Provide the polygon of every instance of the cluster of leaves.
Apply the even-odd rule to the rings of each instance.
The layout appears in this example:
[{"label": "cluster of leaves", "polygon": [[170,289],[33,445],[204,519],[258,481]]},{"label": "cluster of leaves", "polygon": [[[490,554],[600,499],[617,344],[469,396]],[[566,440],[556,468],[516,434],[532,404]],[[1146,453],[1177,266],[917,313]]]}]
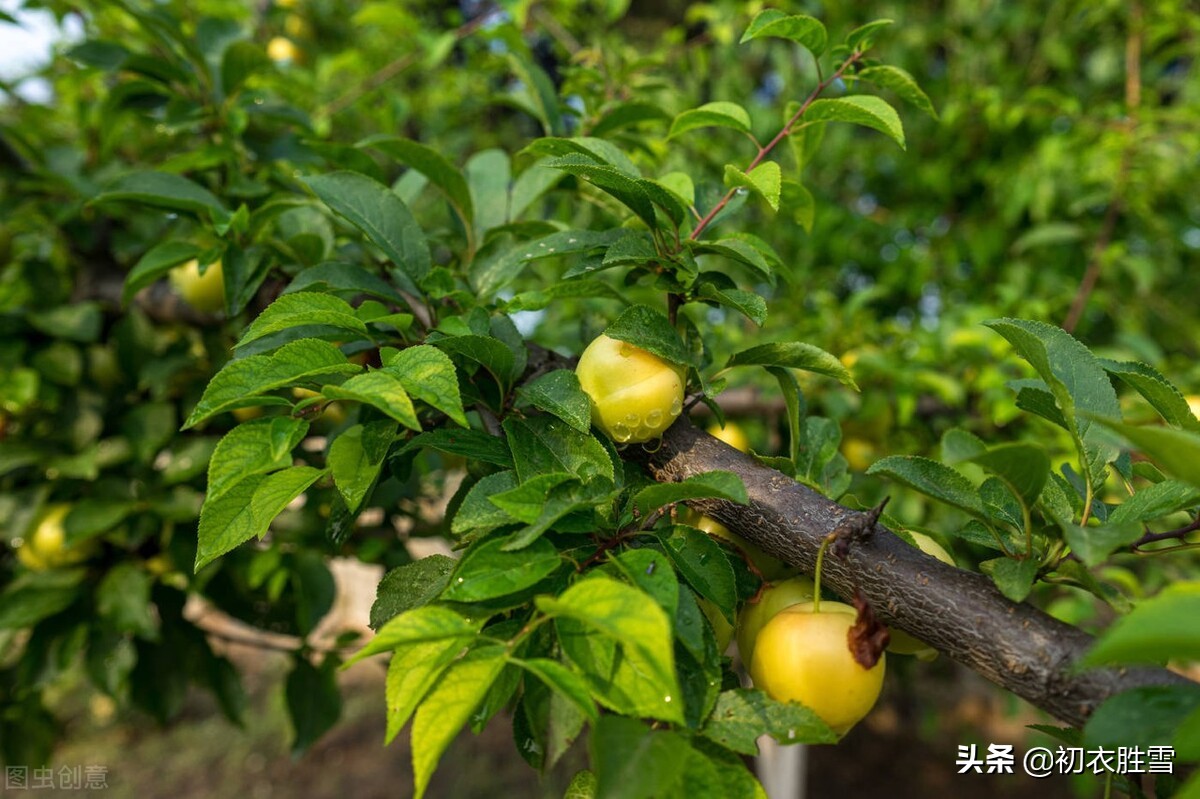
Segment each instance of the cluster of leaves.
[{"label": "cluster of leaves", "polygon": [[[1030,441],[990,445],[961,429],[950,430],[942,439],[942,460],[894,455],[875,462],[868,471],[897,481],[963,513],[967,523],[941,532],[999,556],[979,563],[1001,592],[1015,601],[1027,599],[1037,581],[1080,589],[1101,599],[1124,616],[1104,634],[1080,666],[1194,661],[1200,653],[1200,582],[1184,579],[1134,608],[1126,589],[1138,579],[1120,565],[1129,552],[1160,555],[1195,549],[1187,536],[1200,525],[1200,422],[1177,387],[1146,363],[1104,360],[1058,327],[1026,320],[1000,319],[988,322],[1032,367],[1038,377],[1011,381],[1018,406],[1066,432],[1075,446],[1075,459],[1054,472],[1047,449]],[[1135,689],[1111,698],[1096,711],[1083,730],[1042,729],[1075,746],[1173,745],[1180,762],[1200,761],[1200,685]],[[1131,389],[1161,417],[1159,425],[1125,423],[1114,382]],[[1120,779],[1120,789],[1139,796],[1140,789]],[[1189,795],[1200,787],[1196,780],[1179,795]]]}]

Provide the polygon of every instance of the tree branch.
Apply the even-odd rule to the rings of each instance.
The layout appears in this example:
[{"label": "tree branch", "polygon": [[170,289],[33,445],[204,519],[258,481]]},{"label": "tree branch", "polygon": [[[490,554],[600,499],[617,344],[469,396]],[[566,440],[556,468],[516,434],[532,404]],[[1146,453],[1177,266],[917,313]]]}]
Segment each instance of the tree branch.
[{"label": "tree branch", "polygon": [[[843,597],[852,597],[858,588],[885,622],[911,634],[1066,723],[1080,726],[1097,706],[1112,695],[1136,686],[1183,684],[1191,682],[1165,669],[1150,667],[1093,669],[1077,673],[1072,668],[1095,641],[1088,633],[1058,621],[1030,605],[1008,601],[986,576],[951,567],[907,544],[880,525],[873,534],[851,548],[845,559],[825,558],[823,582]],[[639,454],[657,481],[678,481],[697,474],[718,469],[734,472],[744,480],[751,501],[747,507],[711,499],[691,503],[761,548],[788,563],[812,571],[822,538],[858,512],[845,508],[704,433],[683,419],[667,430],[657,451]]]}]

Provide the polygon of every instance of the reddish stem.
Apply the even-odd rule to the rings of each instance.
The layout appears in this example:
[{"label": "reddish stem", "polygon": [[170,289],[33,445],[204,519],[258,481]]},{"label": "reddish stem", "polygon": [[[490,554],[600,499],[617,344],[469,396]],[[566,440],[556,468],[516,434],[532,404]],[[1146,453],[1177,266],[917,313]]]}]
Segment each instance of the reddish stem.
[{"label": "reddish stem", "polygon": [[[840,65],[836,72],[818,84],[808,96],[797,111],[774,137],[766,144],[760,147],[758,152],[745,171],[749,173],[762,162],[769,153],[785,138],[791,133],[793,127],[824,90],[841,77],[844,72],[862,56],[862,52],[855,52]],[[695,226],[688,238],[696,240],[734,196],[737,188],[731,188],[722,198]]]}]

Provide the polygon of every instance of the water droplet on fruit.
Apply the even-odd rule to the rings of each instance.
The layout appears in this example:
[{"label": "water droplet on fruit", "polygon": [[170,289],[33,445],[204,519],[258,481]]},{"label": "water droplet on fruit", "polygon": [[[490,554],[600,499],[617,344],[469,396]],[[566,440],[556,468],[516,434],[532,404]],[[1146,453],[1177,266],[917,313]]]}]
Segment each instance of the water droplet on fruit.
[{"label": "water droplet on fruit", "polygon": [[613,425],[612,434],[614,439],[621,443],[627,443],[632,437],[632,432],[626,424],[618,423]]},{"label": "water droplet on fruit", "polygon": [[625,423],[636,427],[640,422],[640,418],[638,414],[630,412],[626,414],[624,419]]},{"label": "water droplet on fruit", "polygon": [[682,409],[682,405],[681,401],[677,398],[672,401],[669,413],[670,413],[671,417],[675,417],[679,415]]},{"label": "water droplet on fruit", "polygon": [[646,420],[646,424],[651,427],[656,427],[662,422],[662,413],[659,409],[654,409],[647,414]]}]

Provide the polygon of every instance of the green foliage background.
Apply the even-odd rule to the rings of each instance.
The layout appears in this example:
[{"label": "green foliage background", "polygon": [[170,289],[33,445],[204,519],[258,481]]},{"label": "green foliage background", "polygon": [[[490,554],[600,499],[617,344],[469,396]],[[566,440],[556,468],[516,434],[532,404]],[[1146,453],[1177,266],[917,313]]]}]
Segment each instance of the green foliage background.
[{"label": "green foliage background", "polygon": [[[759,4],[500,3],[500,7],[340,0],[144,2],[25,3],[83,20],[85,41],[64,44],[45,72],[54,102],[27,104],[7,86],[0,112],[0,541],[0,744],[7,762],[41,762],[60,731],[46,689],[82,674],[98,690],[169,722],[193,682],[211,689],[235,722],[244,703],[236,672],[182,613],[189,592],[260,628],[306,637],[333,604],[328,556],[341,553],[394,569],[371,624],[406,619],[373,648],[448,667],[453,657],[458,683],[497,686],[469,706],[432,670],[429,705],[405,707],[430,742],[416,771],[427,776],[447,736],[517,701],[518,728],[550,755],[589,722],[600,794],[611,791],[629,739],[673,753],[683,772],[658,774],[646,794],[715,773],[726,795],[756,795],[735,755],[745,744],[706,724],[696,707],[757,715],[765,696],[735,692],[709,632],[671,647],[674,617],[615,612],[605,633],[669,687],[677,649],[725,690],[679,711],[640,697],[613,699],[531,619],[552,619],[559,639],[581,636],[600,584],[617,607],[666,589],[664,610],[697,618],[697,596],[731,613],[755,588],[742,563],[716,550],[729,575],[691,572],[682,553],[715,545],[686,524],[655,531],[655,545],[621,552],[595,580],[575,581],[567,562],[592,563],[583,530],[628,531],[627,513],[702,495],[738,499],[740,486],[716,478],[683,494],[643,494],[646,479],[566,408],[579,392],[559,384],[517,395],[529,342],[570,357],[620,317],[633,341],[692,365],[693,389],[705,388],[732,356],[768,342],[804,342],[824,350],[762,352],[722,378],[770,413],[739,411],[757,453],[845,503],[865,507],[890,492],[892,523],[951,537],[960,564],[990,572],[1002,589],[1094,630],[1169,583],[1196,579],[1191,550],[1145,559],[1127,550],[1144,532],[1177,529],[1195,515],[1197,475],[1176,453],[1200,452],[1183,395],[1200,393],[1195,297],[1200,295],[1200,89],[1195,45],[1200,19],[1187,3],[805,4],[836,44],[876,17],[896,20],[875,33],[869,57],[906,70],[925,91],[840,78],[822,97],[877,93],[901,110],[902,125],[815,124],[773,150],[785,182],[775,197],[750,177],[712,229],[744,249],[706,254],[671,244],[671,199],[649,210],[653,239],[607,171],[627,164],[709,211],[727,191],[728,164],[743,169],[845,53],[823,55],[772,37],[739,43]],[[336,653],[302,646],[286,686],[300,751],[337,720]],[[67,540],[102,544],[84,565],[31,575],[12,553],[47,504],[71,502]],[[225,312],[204,315],[179,302],[159,279],[190,258],[224,264]],[[531,486],[517,441],[542,436],[557,418],[569,457]],[[401,519],[413,536],[451,534],[471,549],[461,563],[412,559],[392,524]],[[1088,268],[1100,275],[1074,330],[1089,352],[1055,329],[984,321],[1012,317],[1062,325]],[[711,102],[738,102],[747,117],[682,131],[679,115]],[[420,512],[467,457],[467,480],[443,522]],[[561,231],[585,237],[572,256],[525,258],[518,251]],[[213,375],[248,357],[255,387],[218,396]],[[505,538],[519,520],[522,572],[502,589]],[[1117,440],[1084,412],[1179,434],[1165,442],[1127,428]],[[653,561],[684,577],[663,590],[630,577]],[[812,741],[829,734],[817,720],[791,714],[758,731],[801,727]],[[392,736],[403,723],[399,667],[389,683]],[[263,374],[290,356],[308,372],[272,384]],[[637,246],[610,270],[597,260],[620,239]],[[272,62],[267,47],[276,36],[294,41],[294,58]],[[666,323],[664,293],[695,300]],[[238,425],[230,409],[264,406],[267,417]],[[709,296],[694,281],[698,256],[709,266]],[[680,732],[650,732],[635,717],[674,723]],[[366,506],[383,509],[383,522],[354,525]],[[511,503],[471,504],[477,486]],[[1064,363],[1087,376],[1055,388]],[[484,587],[445,588],[452,572]],[[314,434],[330,446],[291,451]],[[621,314],[649,306],[658,322]],[[1117,509],[1149,489],[1136,511]],[[404,377],[419,363],[429,382]],[[1190,695],[1166,714],[1177,723]]]}]

